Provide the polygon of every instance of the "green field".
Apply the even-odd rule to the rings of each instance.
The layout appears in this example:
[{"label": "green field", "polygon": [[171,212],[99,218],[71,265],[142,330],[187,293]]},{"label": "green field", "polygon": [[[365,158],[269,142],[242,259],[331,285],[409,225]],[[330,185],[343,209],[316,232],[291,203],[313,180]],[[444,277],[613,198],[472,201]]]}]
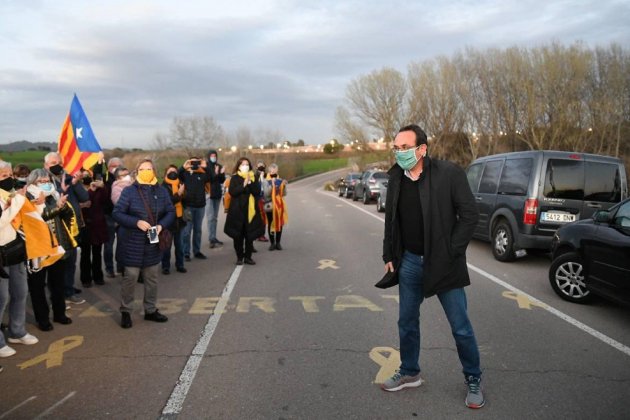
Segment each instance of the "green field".
[{"label": "green field", "polygon": [[14,166],[18,164],[24,164],[28,166],[31,170],[34,169],[43,167],[44,156],[49,152],[47,151],[37,151],[32,151],[10,152],[0,152],[0,160],[4,161],[9,162]]}]

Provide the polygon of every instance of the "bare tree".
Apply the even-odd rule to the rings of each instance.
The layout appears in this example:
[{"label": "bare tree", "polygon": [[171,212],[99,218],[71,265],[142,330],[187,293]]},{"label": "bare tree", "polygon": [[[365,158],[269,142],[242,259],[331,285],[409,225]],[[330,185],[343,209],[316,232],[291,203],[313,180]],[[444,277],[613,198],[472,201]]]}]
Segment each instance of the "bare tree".
[{"label": "bare tree", "polygon": [[343,142],[351,144],[353,148],[356,148],[362,150],[367,150],[367,144],[369,141],[368,135],[363,125],[352,119],[349,111],[344,106],[339,106],[336,111],[335,120],[336,131]]},{"label": "bare tree", "polygon": [[406,93],[406,84],[404,76],[395,69],[383,68],[351,82],[347,89],[345,101],[348,114],[372,130],[376,137],[383,137],[386,142],[392,141],[401,124],[404,114],[404,100]]},{"label": "bare tree", "polygon": [[211,117],[175,117],[171,125],[170,134],[171,141],[174,146],[183,149],[189,154],[196,154],[213,146],[220,143],[225,134],[222,127]]}]

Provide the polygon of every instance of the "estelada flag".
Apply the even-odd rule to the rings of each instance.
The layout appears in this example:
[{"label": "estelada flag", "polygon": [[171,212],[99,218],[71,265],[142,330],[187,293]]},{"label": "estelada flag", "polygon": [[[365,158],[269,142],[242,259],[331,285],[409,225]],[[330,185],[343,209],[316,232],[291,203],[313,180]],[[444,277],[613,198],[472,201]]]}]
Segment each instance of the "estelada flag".
[{"label": "estelada flag", "polygon": [[58,151],[63,160],[63,167],[67,173],[72,174],[83,168],[87,169],[91,167],[100,160],[103,156],[100,146],[94,134],[87,118],[75,93],[71,105],[70,110],[63,124],[58,143]]}]

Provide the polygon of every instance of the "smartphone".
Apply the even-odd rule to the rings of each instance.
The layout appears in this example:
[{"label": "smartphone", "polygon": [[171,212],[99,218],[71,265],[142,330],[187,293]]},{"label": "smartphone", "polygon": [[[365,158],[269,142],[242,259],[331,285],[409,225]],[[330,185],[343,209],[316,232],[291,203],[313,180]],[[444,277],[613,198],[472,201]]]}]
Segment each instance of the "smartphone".
[{"label": "smartphone", "polygon": [[158,234],[157,227],[153,226],[149,228],[147,232],[147,235],[151,244],[159,243],[159,239]]}]

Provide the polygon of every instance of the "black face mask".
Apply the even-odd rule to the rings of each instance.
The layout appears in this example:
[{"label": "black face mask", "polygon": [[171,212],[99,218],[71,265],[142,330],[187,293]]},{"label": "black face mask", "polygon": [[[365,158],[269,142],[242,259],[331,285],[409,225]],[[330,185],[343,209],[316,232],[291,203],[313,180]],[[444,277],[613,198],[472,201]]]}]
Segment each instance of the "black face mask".
[{"label": "black face mask", "polygon": [[58,176],[63,172],[63,168],[61,165],[57,164],[58,165],[51,166],[49,169],[49,170],[53,175]]},{"label": "black face mask", "polygon": [[91,184],[93,180],[92,177],[84,177],[83,180],[83,184],[85,185],[89,185]]},{"label": "black face mask", "polygon": [[270,174],[270,177],[275,178],[279,175],[276,174]]},{"label": "black face mask", "polygon": [[0,189],[7,191],[11,191],[14,187],[15,186],[15,182],[13,177],[9,177],[0,181]]},{"label": "black face mask", "polygon": [[178,174],[174,172],[171,172],[167,174],[167,178],[171,180],[176,180],[178,178]]},{"label": "black face mask", "polygon": [[15,187],[16,189],[20,189],[26,186],[26,180],[17,178],[19,179],[15,179]]},{"label": "black face mask", "polygon": [[264,166],[260,166],[256,169],[258,169],[258,171],[263,172],[265,171],[265,167]]}]

